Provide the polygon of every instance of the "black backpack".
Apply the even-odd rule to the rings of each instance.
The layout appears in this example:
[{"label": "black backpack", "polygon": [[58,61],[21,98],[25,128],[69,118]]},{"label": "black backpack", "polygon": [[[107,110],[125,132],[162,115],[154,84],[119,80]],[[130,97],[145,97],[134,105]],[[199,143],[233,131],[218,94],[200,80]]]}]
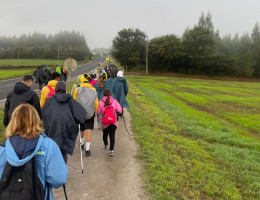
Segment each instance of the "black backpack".
[{"label": "black backpack", "polygon": [[[11,166],[7,161],[4,168],[0,182],[0,200],[36,200],[44,200],[45,194],[45,190],[39,178],[38,174],[36,161],[36,157],[34,156],[31,160],[24,164],[23,166],[17,167]],[[49,199],[49,192],[47,192],[48,198],[46,199]],[[3,146],[2,143],[1,146]]]}]

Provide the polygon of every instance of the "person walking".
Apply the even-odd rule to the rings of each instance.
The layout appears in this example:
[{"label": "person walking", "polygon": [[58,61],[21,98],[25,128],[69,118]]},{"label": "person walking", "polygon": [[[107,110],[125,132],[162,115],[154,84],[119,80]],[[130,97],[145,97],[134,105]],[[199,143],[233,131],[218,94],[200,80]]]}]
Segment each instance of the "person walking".
[{"label": "person walking", "polygon": [[49,92],[51,92],[53,90],[55,91],[56,84],[57,84],[59,80],[60,82],[60,77],[61,77],[59,73],[55,72],[53,72],[51,76],[52,76],[52,80],[48,82],[48,84],[42,89],[41,96],[40,105],[42,109],[45,103]]},{"label": "person walking", "polygon": [[7,127],[11,118],[12,114],[16,107],[17,107],[21,104],[28,103],[32,105],[37,111],[41,119],[41,111],[39,99],[37,94],[35,91],[31,90],[33,83],[34,78],[30,75],[25,75],[23,78],[22,82],[16,83],[14,87],[13,91],[8,94],[6,99],[4,113],[4,117],[3,124]]},{"label": "person walking", "polygon": [[63,71],[61,66],[57,65],[56,68],[56,72],[60,74],[60,79],[62,82]]},{"label": "person walking", "polygon": [[110,141],[109,156],[114,156],[115,135],[115,132],[118,126],[116,118],[117,118],[117,113],[121,113],[122,109],[120,105],[117,101],[117,100],[112,97],[109,89],[105,89],[104,91],[104,95],[103,99],[99,103],[98,109],[97,113],[100,114],[102,128],[103,132],[103,136],[104,148],[107,149],[108,143],[107,139],[109,134]]},{"label": "person walking", "polygon": [[67,74],[68,74],[67,70],[63,67],[62,66],[63,74],[63,78],[65,83],[67,79]]},{"label": "person walking", "polygon": [[[25,199],[30,200],[37,199],[52,200],[54,199],[52,191],[52,187],[59,188],[67,182],[68,169],[63,159],[59,148],[55,142],[44,134],[40,126],[40,119],[38,114],[34,107],[28,104],[20,104],[14,111],[10,122],[6,130],[6,135],[7,139],[4,146],[0,146],[0,169],[1,187],[0,199]],[[6,182],[7,186],[15,185],[19,184],[19,187],[12,187],[12,189],[3,186],[3,180],[8,180],[9,177],[14,178],[14,172],[25,174],[27,175],[24,179],[14,180]],[[13,169],[12,174],[8,174],[6,170],[10,168],[10,165]],[[35,171],[28,167],[27,163],[31,163]],[[20,168],[21,171],[17,172],[16,168]],[[33,176],[30,180],[27,176]],[[29,182],[33,184],[31,185],[25,184]],[[29,181],[33,179],[38,181]],[[36,190],[41,193],[35,193]]]},{"label": "person walking", "polygon": [[72,156],[77,136],[79,131],[78,124],[82,124],[85,122],[87,113],[83,107],[75,100],[74,100],[70,94],[66,94],[66,86],[64,82],[58,82],[55,88],[56,94],[53,96],[47,99],[45,104],[42,110],[44,126],[44,129],[47,136],[54,140],[59,147],[63,157],[66,164],[67,162],[67,154],[71,154]]},{"label": "person walking", "polygon": [[[107,77],[103,76],[101,76],[100,75],[99,80],[98,84],[97,84],[94,86],[96,90],[98,99],[98,101],[101,101],[103,99],[103,95],[105,88],[105,78]],[[98,130],[101,131],[101,125],[100,114],[97,114]]]},{"label": "person walking", "polygon": [[43,79],[45,86],[46,86],[51,79],[51,73],[49,69],[48,65],[46,65],[43,73]]},{"label": "person walking", "polygon": [[87,113],[86,119],[84,123],[80,125],[81,138],[80,141],[82,149],[84,149],[84,141],[85,131],[86,133],[86,144],[85,153],[88,158],[91,154],[90,150],[91,140],[91,132],[94,128],[94,121],[95,115],[97,112],[98,104],[98,100],[96,90],[90,85],[91,78],[88,74],[84,74],[81,78],[81,83],[80,87],[77,87],[74,92],[73,97],[76,100],[84,107]]},{"label": "person walking", "polygon": [[71,90],[71,94],[73,97],[74,92],[77,87],[80,87],[81,81],[81,79],[82,75],[79,75],[77,79],[77,81],[74,85],[73,83],[73,86]]},{"label": "person walking", "polygon": [[41,91],[42,89],[42,85],[44,82],[44,80],[43,75],[44,71],[42,67],[43,66],[39,66],[34,73],[35,81],[36,85],[38,82],[39,86],[39,90]]}]

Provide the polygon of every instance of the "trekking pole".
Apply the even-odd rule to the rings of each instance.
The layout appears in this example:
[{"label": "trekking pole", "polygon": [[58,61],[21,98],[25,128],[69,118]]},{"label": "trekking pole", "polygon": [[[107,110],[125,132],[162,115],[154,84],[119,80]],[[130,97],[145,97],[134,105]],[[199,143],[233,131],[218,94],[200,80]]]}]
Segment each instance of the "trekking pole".
[{"label": "trekking pole", "polygon": [[127,132],[129,136],[130,140],[131,142],[132,140],[132,138],[129,131],[128,130],[126,126],[126,124],[124,116],[123,117],[124,125]]},{"label": "trekking pole", "polygon": [[[82,168],[82,174],[83,174],[83,157],[82,157],[82,149],[81,149],[81,135],[80,135],[80,145],[79,146],[80,147],[80,154],[81,154],[81,168]],[[79,131],[81,130],[79,129]],[[80,125],[79,125],[80,126]],[[79,128],[80,128],[80,127]]]},{"label": "trekking pole", "polygon": [[65,184],[64,183],[63,188],[66,200],[68,200],[66,192]]}]

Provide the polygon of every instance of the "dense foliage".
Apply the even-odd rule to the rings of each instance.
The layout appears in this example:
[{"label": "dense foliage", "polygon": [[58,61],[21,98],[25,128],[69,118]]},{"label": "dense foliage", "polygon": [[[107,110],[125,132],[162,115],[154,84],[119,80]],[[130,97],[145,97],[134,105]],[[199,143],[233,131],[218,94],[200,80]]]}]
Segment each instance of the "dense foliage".
[{"label": "dense foliage", "polygon": [[0,59],[7,59],[20,58],[24,59],[28,58],[33,59],[31,58],[46,59],[65,59],[69,57],[73,57],[77,60],[82,60],[89,59],[93,56],[89,49],[84,36],[78,32],[72,31],[71,32],[67,31],[63,31],[52,35],[47,35],[35,32],[32,34],[24,34],[19,37],[14,36],[12,37],[6,37],[4,36],[0,37]]},{"label": "dense foliage", "polygon": [[[260,77],[260,30],[257,22],[250,35],[248,32],[240,36],[237,34],[232,38],[230,34],[220,37],[219,31],[214,29],[210,12],[206,16],[202,13],[197,24],[195,24],[193,28],[187,28],[183,33],[182,37],[178,37],[174,34],[166,35],[149,40],[149,70],[153,71],[174,72],[192,74],[201,74],[213,76],[218,75],[238,76],[249,77],[253,76]],[[113,56],[123,65],[128,65],[128,69],[135,68],[136,66],[143,65],[143,69],[145,69],[145,54],[146,42],[145,33],[136,28],[137,35],[133,29],[125,29],[120,31],[113,41]]]}]

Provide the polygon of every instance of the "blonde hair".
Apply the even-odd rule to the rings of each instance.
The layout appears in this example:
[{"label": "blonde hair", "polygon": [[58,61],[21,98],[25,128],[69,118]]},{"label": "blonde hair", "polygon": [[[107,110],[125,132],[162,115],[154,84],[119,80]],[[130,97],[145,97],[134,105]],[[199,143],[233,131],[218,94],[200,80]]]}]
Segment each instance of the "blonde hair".
[{"label": "blonde hair", "polygon": [[11,120],[6,130],[6,137],[8,138],[15,135],[18,135],[26,139],[38,138],[39,137],[42,130],[40,126],[40,118],[37,112],[34,107],[29,104],[22,104],[16,108],[12,114]]}]

